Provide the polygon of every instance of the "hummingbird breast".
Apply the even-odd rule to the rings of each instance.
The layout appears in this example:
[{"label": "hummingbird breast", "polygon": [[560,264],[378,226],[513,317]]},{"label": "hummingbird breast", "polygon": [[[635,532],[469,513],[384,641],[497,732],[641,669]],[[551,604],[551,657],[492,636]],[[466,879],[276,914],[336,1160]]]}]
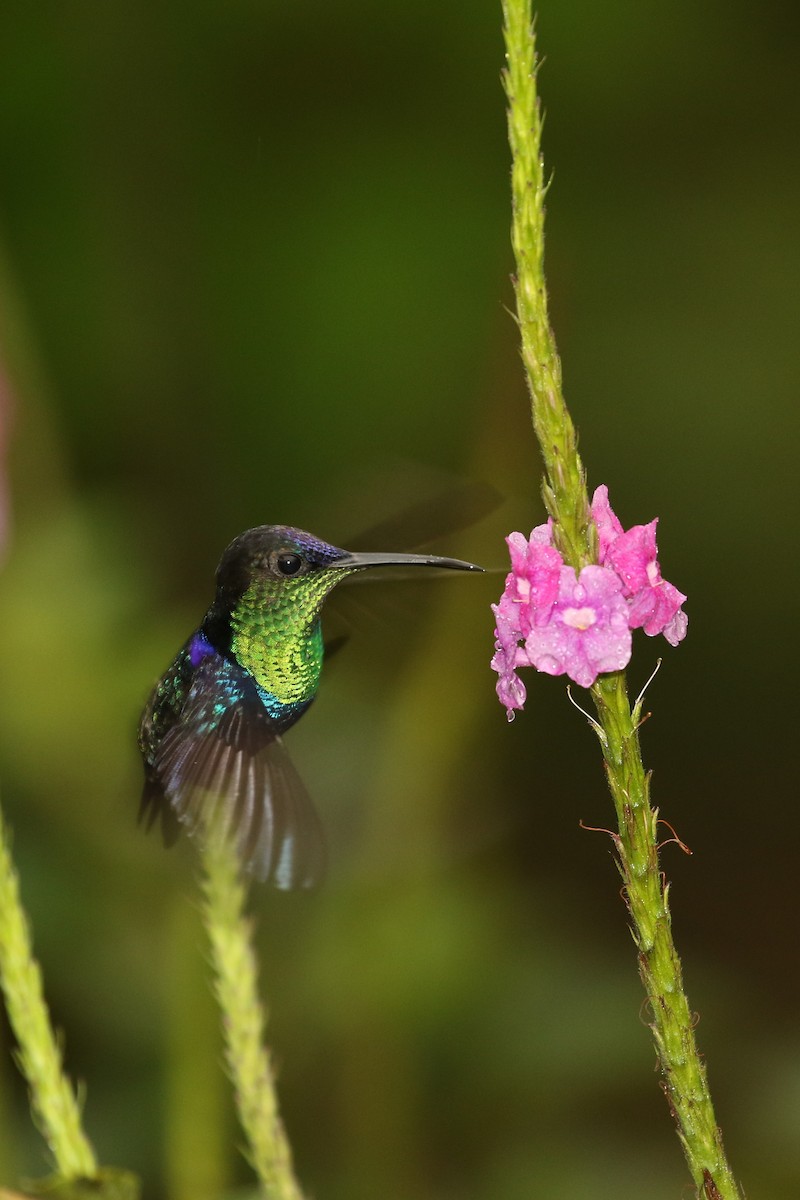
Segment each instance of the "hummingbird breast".
[{"label": "hummingbird breast", "polygon": [[268,709],[277,717],[280,711],[309,705],[319,686],[323,657],[323,640],[317,605],[311,613],[298,612],[296,599],[281,594],[265,596],[263,589],[253,584],[234,609],[230,622],[231,634],[230,651],[237,662],[252,677]]}]

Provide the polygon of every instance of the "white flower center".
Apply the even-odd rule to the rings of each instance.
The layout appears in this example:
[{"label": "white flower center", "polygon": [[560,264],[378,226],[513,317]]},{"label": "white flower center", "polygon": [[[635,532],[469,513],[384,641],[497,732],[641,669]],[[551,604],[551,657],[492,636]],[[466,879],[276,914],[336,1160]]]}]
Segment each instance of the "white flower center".
[{"label": "white flower center", "polygon": [[646,573],[651,587],[654,587],[661,583],[659,568],[656,559],[649,561],[646,566]]},{"label": "white flower center", "polygon": [[580,608],[568,608],[564,610],[563,617],[564,624],[572,628],[580,631],[584,631],[596,623],[597,618],[595,610],[589,606],[585,606]]}]

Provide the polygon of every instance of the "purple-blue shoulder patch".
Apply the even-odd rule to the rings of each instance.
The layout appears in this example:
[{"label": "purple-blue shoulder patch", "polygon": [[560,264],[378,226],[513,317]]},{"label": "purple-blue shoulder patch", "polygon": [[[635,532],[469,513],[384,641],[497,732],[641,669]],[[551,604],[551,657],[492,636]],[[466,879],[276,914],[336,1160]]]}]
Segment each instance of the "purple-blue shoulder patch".
[{"label": "purple-blue shoulder patch", "polygon": [[208,656],[215,653],[214,649],[205,637],[202,632],[197,632],[193,636],[190,642],[190,658],[192,666],[196,668]]}]

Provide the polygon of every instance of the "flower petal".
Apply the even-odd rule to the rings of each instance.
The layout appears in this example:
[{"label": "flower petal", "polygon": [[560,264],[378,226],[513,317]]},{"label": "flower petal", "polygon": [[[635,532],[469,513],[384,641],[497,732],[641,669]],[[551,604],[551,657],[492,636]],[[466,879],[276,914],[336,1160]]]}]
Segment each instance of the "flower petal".
[{"label": "flower petal", "polygon": [[622,525],[610,505],[608,498],[608,489],[606,485],[599,485],[594,492],[591,504],[591,516],[598,530],[599,560],[601,565],[605,563],[608,548],[623,531]]},{"label": "flower petal", "polygon": [[661,582],[660,570],[657,559],[656,530],[657,518],[646,525],[637,525],[619,535],[609,547],[606,557],[607,563],[615,570],[622,580],[626,596],[634,596],[640,589],[653,586]]},{"label": "flower petal", "polygon": [[[623,669],[631,657],[631,635],[628,619],[628,609],[624,599],[620,580],[610,568],[594,565],[583,568],[578,578],[571,567],[562,567],[558,601],[546,626],[532,628],[525,642],[525,648],[534,666],[545,673],[557,675],[566,673],[577,683],[585,687],[591,686],[599,673]],[[593,619],[587,618],[590,609]]]},{"label": "flower petal", "polygon": [[508,655],[498,643],[491,665],[499,676],[496,686],[497,696],[506,709],[509,722],[514,719],[514,710],[523,708],[526,697],[526,687],[516,674],[514,668],[514,664],[516,660],[516,647],[512,655]]}]

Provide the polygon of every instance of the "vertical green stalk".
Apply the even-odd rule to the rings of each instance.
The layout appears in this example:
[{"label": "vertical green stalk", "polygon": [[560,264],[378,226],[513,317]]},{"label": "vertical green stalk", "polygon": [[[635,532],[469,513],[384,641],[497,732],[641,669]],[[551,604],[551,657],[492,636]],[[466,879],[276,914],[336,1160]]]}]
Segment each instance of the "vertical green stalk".
[{"label": "vertical green stalk", "polygon": [[264,1038],[265,1016],[258,994],[256,961],[252,946],[252,925],[244,915],[245,894],[235,850],[228,840],[211,835],[203,852],[204,919],[210,941],[215,990],[222,1014],[226,1061],[234,1089],[239,1118],[247,1140],[247,1155],[256,1173],[266,1200],[302,1200],[302,1194],[293,1172],[290,1146],[279,1114],[274,1073]]},{"label": "vertical green stalk", "polygon": [[[667,886],[658,865],[657,812],[649,802],[649,778],[643,766],[637,731],[641,716],[638,704],[631,710],[624,672],[602,676],[591,690],[600,723],[593,723],[600,741],[620,831],[613,835],[638,954],[640,975],[649,1003],[652,1031],[663,1076],[663,1086],[699,1197],[709,1200],[738,1200],[741,1196],[726,1160],[709,1093],[705,1069],[697,1050],[691,1012],[683,987],[680,962],[672,938]],[[544,267],[544,202],[546,193],[541,152],[542,124],[536,86],[536,53],[530,0],[503,0],[507,68],[503,77],[509,104],[508,123],[512,162],[512,240],[516,261],[515,291],[523,357],[530,391],[533,423],[544,461],[543,495],[554,524],[554,538],[565,560],[578,570],[596,559],[594,529],[590,520],[588,495],[573,424],[563,398],[560,362],[548,317]]]},{"label": "vertical green stalk", "polygon": [[98,1169],[93,1150],[81,1127],[80,1108],[74,1091],[63,1071],[61,1050],[51,1025],[48,1010],[44,999],[41,970],[33,955],[30,932],[20,899],[18,878],[11,859],[6,830],[0,812],[0,977],[10,1021],[19,1046],[19,1064],[29,1086],[34,1117],[53,1155],[59,1175],[66,1180],[97,1177]]},{"label": "vertical green stalk", "polygon": [[207,964],[196,952],[202,931],[200,913],[185,903],[185,897],[177,895],[167,916],[162,964],[167,1004],[166,1038],[165,1173],[166,1194],[173,1200],[212,1200],[226,1192],[230,1185],[231,1154],[229,1148],[232,1121],[228,1103],[227,1082],[218,1069],[222,1045],[217,1026],[218,1018],[216,1002],[207,986]]},{"label": "vertical green stalk", "polygon": [[556,525],[555,538],[564,558],[578,569],[594,559],[585,473],[578,453],[575,429],[563,397],[561,364],[550,324],[544,270],[544,222],[546,190],[541,152],[542,125],[536,87],[535,40],[529,0],[504,0],[507,68],[503,77],[509,103],[508,118],[509,138],[512,154],[512,242],[517,268],[514,282],[522,351],[531,398],[533,426],[541,448],[545,470],[543,489],[545,504]]}]

